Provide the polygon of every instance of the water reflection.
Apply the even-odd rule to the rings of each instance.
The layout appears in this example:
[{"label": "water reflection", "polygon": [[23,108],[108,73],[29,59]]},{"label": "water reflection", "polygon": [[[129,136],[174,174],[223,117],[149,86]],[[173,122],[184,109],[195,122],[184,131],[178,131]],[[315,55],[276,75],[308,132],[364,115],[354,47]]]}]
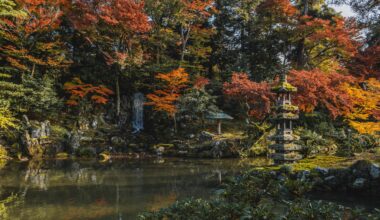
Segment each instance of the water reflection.
[{"label": "water reflection", "polygon": [[223,160],[195,160],[173,159],[159,159],[155,160],[126,160],[110,161],[103,163],[96,161],[52,160],[44,161],[38,160],[25,163],[11,163],[0,170],[0,219],[25,219],[29,220],[40,219],[68,220],[79,219],[116,219],[121,220],[134,219],[139,212],[146,210],[156,210],[172,203],[176,200],[187,197],[207,197],[213,189],[223,182],[226,175],[239,172],[252,165],[267,163],[266,159],[253,161]]}]

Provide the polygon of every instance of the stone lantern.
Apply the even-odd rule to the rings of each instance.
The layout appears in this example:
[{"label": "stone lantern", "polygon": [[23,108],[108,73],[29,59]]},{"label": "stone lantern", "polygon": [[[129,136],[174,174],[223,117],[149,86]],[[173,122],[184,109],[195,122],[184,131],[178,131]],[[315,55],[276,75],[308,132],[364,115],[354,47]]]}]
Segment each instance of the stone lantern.
[{"label": "stone lantern", "polygon": [[298,111],[299,111],[298,106],[292,105],[291,94],[297,92],[297,88],[288,83],[287,80],[286,74],[282,74],[280,81],[278,85],[272,88],[272,91],[277,94],[276,102],[274,107],[275,113],[273,119],[276,125],[276,133],[272,136],[269,137],[269,139],[276,142],[268,147],[274,152],[269,155],[276,163],[280,163],[293,162],[302,159],[302,155],[298,152],[303,148],[300,145],[294,144],[294,141],[299,140],[299,137],[293,134],[293,122],[299,118]]}]

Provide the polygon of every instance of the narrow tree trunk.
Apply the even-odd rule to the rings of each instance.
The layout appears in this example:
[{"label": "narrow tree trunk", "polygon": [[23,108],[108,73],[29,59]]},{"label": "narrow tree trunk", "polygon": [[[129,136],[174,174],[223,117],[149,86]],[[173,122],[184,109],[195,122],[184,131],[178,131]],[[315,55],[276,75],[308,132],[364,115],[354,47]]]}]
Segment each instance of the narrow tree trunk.
[{"label": "narrow tree trunk", "polygon": [[176,115],[173,116],[174,126],[174,132],[177,133],[177,124]]},{"label": "narrow tree trunk", "polygon": [[35,71],[35,64],[34,62],[32,69],[31,76],[34,77]]},{"label": "narrow tree trunk", "polygon": [[182,40],[181,56],[180,65],[181,63],[181,66],[184,61],[185,53],[187,45],[187,43],[190,37],[190,33],[191,29],[190,26],[187,30],[183,27],[181,27],[181,39],[182,37],[181,42]]},{"label": "narrow tree trunk", "polygon": [[116,99],[117,97],[116,104],[116,114],[118,118],[120,115],[121,102],[120,93],[119,77],[120,76],[117,76],[116,83],[116,97],[117,95]]},{"label": "narrow tree trunk", "polygon": [[[306,63],[305,62],[305,38],[303,38],[299,40],[297,44],[296,57],[296,65],[298,69],[300,69],[304,67]],[[308,4],[308,0],[303,0],[303,8],[302,15],[305,16],[308,14],[308,10],[309,6]]]}]

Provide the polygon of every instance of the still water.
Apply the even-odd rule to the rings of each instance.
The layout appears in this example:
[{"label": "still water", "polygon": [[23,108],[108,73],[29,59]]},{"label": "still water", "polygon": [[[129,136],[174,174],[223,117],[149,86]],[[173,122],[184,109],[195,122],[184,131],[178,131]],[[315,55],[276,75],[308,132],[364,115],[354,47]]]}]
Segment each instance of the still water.
[{"label": "still water", "polygon": [[147,210],[155,210],[169,205],[178,199],[193,197],[209,197],[214,190],[231,174],[235,174],[255,165],[263,165],[268,162],[264,159],[257,159],[253,161],[225,160],[153,159],[149,160],[121,160],[102,162],[97,161],[57,160],[33,161],[22,163],[9,163],[0,170],[0,218],[16,220],[48,220],[113,219],[118,220],[135,219],[138,213]]}]

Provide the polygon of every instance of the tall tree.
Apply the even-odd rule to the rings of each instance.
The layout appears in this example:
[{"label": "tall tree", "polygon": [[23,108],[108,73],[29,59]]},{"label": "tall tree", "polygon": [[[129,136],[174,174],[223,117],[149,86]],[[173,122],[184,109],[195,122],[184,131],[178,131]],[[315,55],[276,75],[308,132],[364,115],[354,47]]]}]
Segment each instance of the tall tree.
[{"label": "tall tree", "polygon": [[155,90],[153,94],[148,94],[147,97],[150,101],[145,104],[154,106],[154,110],[163,112],[167,113],[168,116],[174,120],[174,125],[175,131],[177,130],[176,121],[176,114],[178,110],[176,106],[177,102],[181,96],[181,93],[185,87],[186,88],[189,80],[188,75],[182,67],[165,74],[161,73],[156,75],[156,79],[159,79],[163,84],[161,89]]},{"label": "tall tree", "polygon": [[97,53],[103,56],[103,60],[109,67],[108,71],[112,73],[117,97],[116,112],[118,117],[120,113],[120,77],[124,73],[128,73],[127,68],[134,65],[141,65],[143,60],[143,52],[140,44],[141,34],[148,32],[151,27],[147,16],[144,12],[144,1],[126,0],[114,0],[110,1],[100,0],[92,1],[82,0],[78,0],[73,3],[72,13],[70,17],[74,27],[91,47],[95,47]]},{"label": "tall tree", "polygon": [[67,66],[68,62],[65,56],[65,51],[63,43],[60,39],[59,35],[56,31],[61,22],[62,10],[65,4],[64,0],[45,1],[27,0],[19,0],[18,3],[27,16],[17,17],[10,20],[6,18],[5,23],[2,27],[2,38],[4,42],[2,43],[0,57],[7,63],[5,64],[17,70],[22,74],[27,73],[34,76],[37,72],[41,74],[47,73],[51,69],[61,68]]}]

